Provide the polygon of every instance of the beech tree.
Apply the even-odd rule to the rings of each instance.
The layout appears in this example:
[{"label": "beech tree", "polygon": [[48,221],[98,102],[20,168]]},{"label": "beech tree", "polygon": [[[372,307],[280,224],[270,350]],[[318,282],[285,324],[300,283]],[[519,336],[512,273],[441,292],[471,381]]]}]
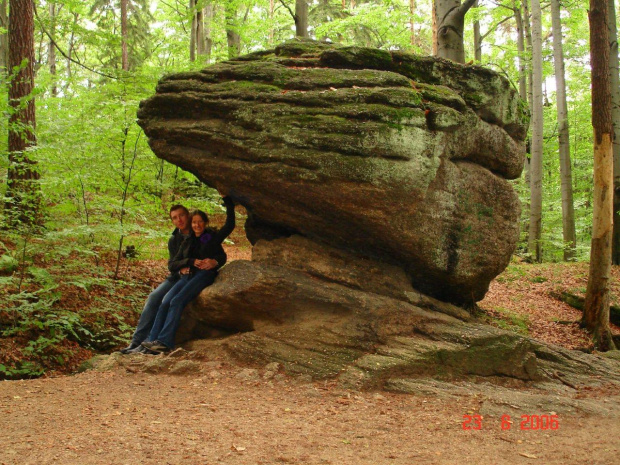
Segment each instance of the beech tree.
[{"label": "beech tree", "polygon": [[308,5],[307,0],[295,0],[295,11],[294,18],[296,30],[296,37],[307,38],[309,37],[308,28]]},{"label": "beech tree", "polygon": [[614,209],[613,225],[612,248],[612,263],[615,265],[620,265],[620,87],[618,45],[615,4],[614,0],[608,0],[608,15],[610,52],[609,59],[610,84],[611,88],[612,120],[614,137],[613,138],[613,162],[614,194],[613,211]]},{"label": "beech tree", "polygon": [[9,7],[9,68],[13,74],[10,81],[9,94],[10,116],[8,138],[9,162],[5,210],[8,224],[13,225],[20,223],[34,224],[40,221],[40,197],[39,174],[35,163],[29,156],[29,149],[36,145],[35,132],[35,104],[32,93],[34,85],[34,23],[33,2],[29,0],[10,0]]},{"label": "beech tree", "polygon": [[593,333],[595,348],[604,351],[615,348],[612,338],[609,323],[610,308],[609,303],[609,285],[611,266],[611,249],[613,210],[613,198],[611,194],[613,187],[613,156],[612,141],[613,133],[611,113],[611,89],[609,75],[609,51],[608,6],[606,0],[590,0],[589,20],[590,28],[592,115],[592,125],[594,129],[594,175],[593,220],[589,274],[583,318],[583,324]]},{"label": "beech tree", "polygon": [[464,19],[467,12],[474,4],[477,0],[466,0],[461,5],[461,0],[434,0],[434,27],[436,30],[436,55],[460,63],[465,63],[465,55],[463,38],[464,28]]},{"label": "beech tree", "polygon": [[561,189],[564,249],[564,260],[571,260],[575,258],[576,239],[572,179],[572,170],[570,156],[568,113],[567,106],[563,48],[562,39],[562,29],[560,17],[560,5],[559,0],[551,0],[551,9],[553,36],[554,64],[555,72],[559,147]]},{"label": "beech tree", "polygon": [[125,71],[129,71],[128,44],[127,45],[128,35],[127,12],[128,4],[128,0],[120,0],[121,22],[121,34],[122,64],[122,69]]},{"label": "beech tree", "polygon": [[[57,73],[56,66],[56,49],[53,38],[54,38],[56,26],[56,18],[57,12],[62,6],[57,9],[57,4],[50,2],[48,6],[48,9],[50,17],[50,31],[51,38],[48,44],[48,63],[50,74],[55,77]],[[51,92],[52,96],[56,97],[58,93],[56,82],[54,82],[51,88]]]},{"label": "beech tree", "polygon": [[532,112],[531,127],[532,135],[530,177],[530,190],[531,194],[530,205],[530,215],[528,241],[528,251],[536,262],[542,262],[541,238],[542,228],[542,188],[543,124],[542,77],[542,37],[541,10],[539,0],[532,0],[532,100],[530,108]]},{"label": "beech tree", "polygon": [[519,69],[519,92],[521,99],[527,102],[528,98],[526,81],[527,67],[525,57],[525,36],[521,5],[517,1],[513,1],[513,9],[517,30],[517,45]]},{"label": "beech tree", "polygon": [[[287,9],[294,21],[295,25],[295,36],[302,38],[309,38],[308,27],[308,5],[307,0],[295,0],[295,11],[293,11],[289,5],[283,0],[280,0],[280,3]],[[352,8],[354,5],[352,1]],[[344,2],[343,7],[344,9]]]},{"label": "beech tree", "polygon": [[226,33],[228,49],[228,58],[231,59],[239,56],[241,48],[241,37],[238,30],[237,6],[230,2],[225,5],[225,11]]}]

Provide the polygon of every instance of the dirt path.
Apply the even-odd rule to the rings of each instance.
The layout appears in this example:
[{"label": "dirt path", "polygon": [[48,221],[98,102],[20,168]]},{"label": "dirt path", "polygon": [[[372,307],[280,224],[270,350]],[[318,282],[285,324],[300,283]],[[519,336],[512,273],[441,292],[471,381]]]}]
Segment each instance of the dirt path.
[{"label": "dirt path", "polygon": [[[74,376],[23,381],[0,381],[0,464],[244,464],[431,464],[514,464],[538,462],[548,464],[616,464],[620,453],[620,421],[617,412],[613,416],[558,412],[559,430],[520,430],[521,414],[548,414],[552,412],[518,410],[507,401],[505,413],[511,414],[513,422],[510,430],[502,431],[497,404],[493,414],[487,413],[479,395],[471,394],[426,397],[385,393],[358,393],[346,391],[324,383],[305,383],[280,375],[265,381],[260,371],[244,369],[224,363],[209,362],[200,374],[177,376],[162,374],[129,373],[125,371],[89,372]],[[481,430],[463,431],[463,414],[483,414]],[[601,406],[617,405],[619,398],[591,395]]]}]

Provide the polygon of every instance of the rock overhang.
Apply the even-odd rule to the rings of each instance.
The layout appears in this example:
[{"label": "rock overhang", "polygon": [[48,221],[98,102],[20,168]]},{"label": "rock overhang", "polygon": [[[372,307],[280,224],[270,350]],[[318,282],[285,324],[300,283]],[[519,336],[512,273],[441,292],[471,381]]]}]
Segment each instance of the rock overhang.
[{"label": "rock overhang", "polygon": [[196,174],[203,182],[228,191],[248,209],[258,239],[262,230],[292,232],[403,267],[418,289],[448,301],[463,302],[481,299],[491,281],[507,264],[518,237],[519,201],[506,179],[517,178],[522,170],[527,117],[516,93],[504,78],[484,68],[458,65],[442,60],[393,52],[292,40],[272,51],[252,54],[233,61],[216,64],[200,72],[178,74],[162,79],[155,96],[140,105],[139,120],[156,154]]}]

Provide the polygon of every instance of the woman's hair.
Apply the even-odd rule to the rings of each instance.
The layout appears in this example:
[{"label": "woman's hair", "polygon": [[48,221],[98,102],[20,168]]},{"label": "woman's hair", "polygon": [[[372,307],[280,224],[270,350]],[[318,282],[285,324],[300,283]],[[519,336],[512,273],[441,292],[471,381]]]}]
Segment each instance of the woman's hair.
[{"label": "woman's hair", "polygon": [[205,222],[205,226],[208,225],[209,221],[209,219],[206,213],[200,210],[196,209],[197,210],[193,210],[190,214],[190,219],[194,219],[192,218],[197,215],[201,217],[204,221]]}]

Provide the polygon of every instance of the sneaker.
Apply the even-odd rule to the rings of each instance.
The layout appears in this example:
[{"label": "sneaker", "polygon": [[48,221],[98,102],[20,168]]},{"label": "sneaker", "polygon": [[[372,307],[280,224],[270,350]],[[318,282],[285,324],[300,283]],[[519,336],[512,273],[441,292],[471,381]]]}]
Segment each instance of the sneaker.
[{"label": "sneaker", "polygon": [[132,353],[132,351],[141,346],[140,345],[139,343],[130,342],[132,343],[128,346],[124,348],[119,351],[121,354],[125,354]]},{"label": "sneaker", "polygon": [[162,355],[163,352],[153,350],[142,347],[140,352],[138,353],[145,355]]},{"label": "sneaker", "polygon": [[137,354],[144,353],[144,351],[147,349],[141,345],[139,345],[133,349],[126,352],[126,354],[130,354],[129,355],[133,354]]},{"label": "sneaker", "polygon": [[158,353],[162,353],[169,352],[171,349],[167,346],[159,341],[150,341],[152,342],[148,342],[142,343],[142,346],[147,349]]}]

